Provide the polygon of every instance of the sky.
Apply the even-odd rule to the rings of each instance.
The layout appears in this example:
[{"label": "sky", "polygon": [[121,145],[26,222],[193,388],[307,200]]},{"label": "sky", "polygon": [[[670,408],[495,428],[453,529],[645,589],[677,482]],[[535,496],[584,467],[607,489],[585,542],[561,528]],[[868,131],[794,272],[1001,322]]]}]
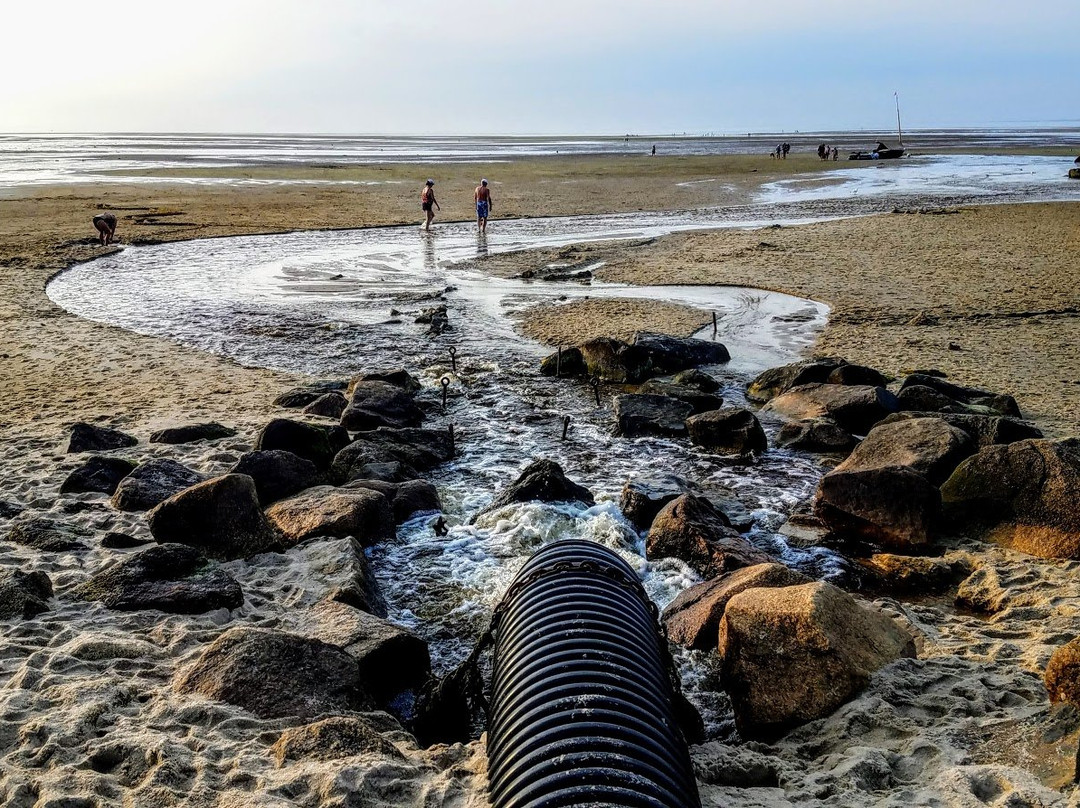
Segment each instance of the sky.
[{"label": "sky", "polygon": [[1080,1],[906,0],[894,4],[844,0],[472,0],[186,0],[180,3],[115,0],[96,4],[69,0],[11,1],[0,36],[0,132],[254,132],[432,134],[720,134],[890,128],[895,125],[894,92],[898,94],[905,128],[1049,125],[1080,126]]}]

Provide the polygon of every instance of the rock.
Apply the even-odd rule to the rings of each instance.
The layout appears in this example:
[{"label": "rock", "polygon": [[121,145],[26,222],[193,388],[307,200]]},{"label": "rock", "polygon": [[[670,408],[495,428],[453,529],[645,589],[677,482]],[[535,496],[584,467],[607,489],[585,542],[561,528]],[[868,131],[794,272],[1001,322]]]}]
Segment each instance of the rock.
[{"label": "rock", "polygon": [[1065,702],[1080,709],[1080,637],[1057,649],[1052,655],[1045,669],[1044,680],[1051,703]]},{"label": "rock", "polygon": [[310,461],[322,471],[328,468],[337,452],[349,444],[348,433],[339,426],[327,427],[285,419],[273,419],[262,429],[256,439],[254,450],[285,450]]},{"label": "rock", "polygon": [[149,439],[150,443],[181,444],[204,440],[213,440],[235,436],[238,432],[234,429],[215,422],[209,422],[162,429],[152,433]]},{"label": "rock", "polygon": [[912,638],[884,614],[859,604],[852,596],[825,582],[778,588],[753,588],[734,595],[727,603],[719,630],[719,651],[722,657],[722,679],[733,706],[737,730],[744,738],[771,739],[791,727],[828,715],[863,689],[874,672],[898,658],[916,656]]},{"label": "rock", "polygon": [[174,687],[179,693],[199,695],[238,706],[264,719],[295,717],[308,721],[324,714],[370,709],[374,706],[370,695],[364,690],[356,660],[340,648],[320,641],[274,630],[237,626],[223,633],[201,653],[197,660],[179,674]]},{"label": "rock", "polygon": [[693,413],[693,407],[686,402],[660,395],[622,394],[613,397],[613,409],[615,420],[614,435],[626,437],[655,436],[681,436],[686,434],[685,419]]},{"label": "rock", "polygon": [[372,573],[363,547],[353,538],[316,537],[293,546],[286,552],[287,556],[297,559],[302,569],[309,570],[313,577],[324,585],[324,589],[317,594],[317,598],[336,601],[382,617],[387,616],[387,605],[379,590],[377,582]]},{"label": "rock", "polygon": [[224,560],[244,558],[281,547],[281,539],[262,513],[253,479],[246,475],[228,474],[192,486],[162,502],[147,514],[148,526],[158,544],[179,543],[199,548],[210,558]]},{"label": "rock", "polygon": [[36,571],[27,573],[17,569],[0,569],[0,619],[16,618],[26,620],[50,609],[48,601],[53,595],[51,581],[45,573]]},{"label": "rock", "polygon": [[427,644],[418,637],[380,618],[338,602],[324,600],[312,608],[310,614],[314,621],[313,637],[343,649],[359,662],[361,684],[380,706],[385,706],[401,693],[419,688],[427,679],[430,671],[430,659]]},{"label": "rock", "polygon": [[703,365],[711,365],[725,363],[730,360],[730,354],[725,346],[719,342],[690,338],[679,338],[657,333],[645,332],[636,332],[632,343],[634,347],[645,352],[649,366],[651,375],[667,375]]},{"label": "rock", "polygon": [[328,761],[372,753],[400,760],[404,758],[394,745],[380,735],[366,720],[359,716],[336,716],[310,724],[286,729],[271,748],[278,767],[284,766],[287,760],[307,760]]},{"label": "rock", "polygon": [[640,386],[637,393],[644,394],[662,396],[679,400],[691,405],[693,413],[700,413],[720,409],[725,405],[722,398],[711,393],[705,393],[695,387],[684,386],[655,380],[651,380]]},{"label": "rock", "polygon": [[421,310],[421,313],[416,317],[415,322],[419,324],[429,324],[428,334],[437,335],[442,333],[449,327],[448,316],[448,308],[446,304],[442,304]]},{"label": "rock", "polygon": [[380,428],[372,431],[362,433],[335,457],[331,471],[331,478],[340,483],[355,479],[388,479],[388,477],[373,472],[372,466],[397,463],[399,467],[392,481],[400,481],[416,478],[419,474],[453,458],[455,449],[453,438],[448,430]]},{"label": "rock", "polygon": [[128,475],[120,481],[111,498],[112,505],[120,511],[137,511],[148,510],[181,491],[205,480],[205,476],[170,459],[160,458],[141,463]]},{"label": "rock", "polygon": [[78,421],[72,428],[67,453],[79,453],[89,451],[105,451],[134,446],[139,442],[135,437],[113,429],[94,425]]},{"label": "rock", "polygon": [[858,440],[849,432],[841,427],[832,418],[822,417],[785,423],[781,428],[776,439],[776,446],[812,452],[824,453],[847,454],[858,444]]},{"label": "rock", "polygon": [[928,544],[940,516],[941,500],[939,490],[922,474],[904,465],[878,468],[835,470],[821,479],[816,492],[815,511],[831,530],[848,538],[861,539],[907,550]]},{"label": "rock", "polygon": [[179,614],[198,614],[221,608],[232,610],[242,605],[244,598],[239,583],[215,565],[210,565],[200,552],[192,547],[179,544],[162,544],[142,550],[121,560],[95,575],[88,582],[73,590],[76,598],[99,601],[111,609],[123,611],[150,609]]},{"label": "rock", "polygon": [[415,403],[412,394],[390,383],[379,381],[361,381],[354,386],[348,406],[341,415],[341,425],[349,431],[369,431],[381,427],[418,427],[424,419],[423,413]]},{"label": "rock", "polygon": [[1013,396],[995,393],[980,388],[966,387],[951,383],[942,378],[926,374],[913,373],[907,376],[901,384],[900,393],[910,386],[921,386],[933,389],[956,402],[975,408],[984,410],[986,414],[997,414],[1019,418],[1023,417]]},{"label": "rock", "polygon": [[581,351],[575,347],[568,347],[556,352],[547,356],[541,361],[540,370],[542,375],[554,377],[554,376],[567,377],[584,375],[587,371],[587,367],[583,359]]},{"label": "rock", "polygon": [[260,504],[264,506],[315,485],[319,477],[319,471],[314,463],[285,450],[258,450],[243,454],[227,473],[232,474],[243,474],[251,477],[255,485]]},{"label": "rock", "polygon": [[678,372],[672,379],[674,384],[686,387],[691,387],[706,393],[715,393],[720,390],[721,386],[720,382],[706,373],[695,368]]},{"label": "rock", "polygon": [[11,519],[24,512],[25,509],[19,504],[8,501],[0,501],[0,518]]},{"label": "rock", "polygon": [[899,420],[893,423],[876,425],[845,461],[836,467],[835,471],[843,471],[904,466],[923,474],[936,487],[949,477],[961,461],[975,452],[975,444],[967,433],[936,417]]},{"label": "rock", "polygon": [[302,414],[329,418],[339,420],[348,405],[348,401],[343,394],[337,391],[333,391],[323,395],[303,408]]},{"label": "rock", "polygon": [[684,494],[663,507],[653,522],[646,539],[646,556],[649,560],[668,557],[678,558],[690,565],[702,578],[711,578],[737,568],[771,562],[769,556],[756,548],[734,530],[726,516],[705,498],[691,494]]},{"label": "rock", "polygon": [[1049,558],[1080,559],[1080,441],[1074,438],[1062,441],[1024,440],[1007,445],[986,447],[963,462],[940,489],[947,517],[969,531],[973,526],[980,537],[1029,554]]},{"label": "rock", "polygon": [[363,546],[371,546],[381,541],[393,539],[395,535],[394,517],[388,500],[382,493],[368,489],[349,489],[326,486],[317,486],[271,505],[266,512],[266,516],[286,538],[290,545],[314,536],[355,537]]},{"label": "rock", "polygon": [[717,648],[719,625],[726,605],[733,596],[745,590],[757,587],[779,587],[799,585],[813,582],[810,578],[779,563],[764,563],[742,568],[690,587],[682,592],[664,609],[662,620],[670,641],[688,648],[713,651]]},{"label": "rock", "polygon": [[1009,417],[941,412],[898,412],[887,417],[880,424],[892,423],[899,420],[927,417],[936,417],[955,427],[964,431],[981,447],[992,445],[1012,443],[1021,440],[1043,438],[1042,432],[1028,422]]},{"label": "rock", "polygon": [[744,455],[764,452],[767,448],[767,438],[756,416],[747,409],[731,407],[694,415],[686,419],[685,423],[692,443],[714,453],[728,455]]},{"label": "rock", "polygon": [[643,382],[652,374],[645,351],[617,340],[609,338],[596,338],[577,347],[587,374],[609,382],[633,384]]},{"label": "rock", "polygon": [[109,531],[101,538],[100,546],[107,549],[127,549],[153,544],[153,539],[148,539],[138,538],[125,533],[113,531]]},{"label": "rock", "polygon": [[274,399],[273,405],[289,408],[299,408],[308,405],[328,392],[344,390],[346,384],[341,381],[334,380],[318,382],[308,385],[292,388]]},{"label": "rock", "polygon": [[567,478],[560,465],[547,459],[542,459],[533,462],[524,469],[515,482],[496,497],[491,504],[477,514],[473,521],[483,514],[495,511],[510,504],[535,501],[548,502],[579,502],[589,506],[594,505],[595,501],[590,491]]},{"label": "rock", "polygon": [[877,423],[890,414],[897,411],[898,404],[894,395],[881,387],[826,384],[822,383],[797,386],[768,402],[762,409],[796,420],[812,419],[829,416],[843,428],[857,435],[864,435]]},{"label": "rock", "polygon": [[91,456],[71,472],[60,487],[60,493],[73,493],[96,492],[112,495],[121,480],[137,468],[134,462],[118,457]]},{"label": "rock", "polygon": [[899,392],[897,396],[900,411],[915,411],[931,413],[935,412],[954,411],[962,409],[956,402],[933,388],[923,385],[910,385]]},{"label": "rock", "polygon": [[90,537],[89,532],[77,527],[60,523],[46,517],[38,517],[26,512],[18,516],[11,522],[5,540],[14,544],[35,549],[44,552],[60,552],[85,549],[84,541]]},{"label": "rock", "polygon": [[889,380],[876,369],[861,365],[844,363],[838,366],[829,373],[825,380],[825,383],[843,385],[854,385],[878,387],[885,387]]},{"label": "rock", "polygon": [[403,368],[397,368],[386,370],[365,372],[357,375],[350,380],[346,395],[350,397],[357,382],[377,381],[391,384],[409,393],[415,393],[421,390],[421,384],[415,377]]},{"label": "rock", "polygon": [[752,401],[763,403],[779,396],[791,389],[798,386],[816,383],[825,383],[831,373],[845,362],[839,359],[824,358],[803,361],[775,368],[771,368],[758,375],[747,387],[747,397]]},{"label": "rock", "polygon": [[893,595],[932,595],[941,594],[953,589],[972,572],[972,560],[964,554],[954,554],[944,557],[917,557],[888,554],[873,554],[869,558],[856,560],[869,575],[864,581],[876,592]]},{"label": "rock", "polygon": [[665,505],[684,494],[690,493],[703,496],[726,516],[731,526],[742,533],[753,526],[753,517],[745,505],[730,491],[706,491],[699,486],[671,473],[658,472],[635,477],[624,484],[620,500],[620,509],[625,517],[639,530],[646,530],[651,526],[656,516]]},{"label": "rock", "polygon": [[1074,168],[1068,170],[1068,178],[1073,179],[1080,179],[1080,168]]},{"label": "rock", "polygon": [[410,480],[399,483],[359,479],[346,484],[343,488],[352,489],[356,488],[373,490],[382,493],[390,503],[397,525],[407,521],[416,513],[440,511],[442,507],[435,486],[424,480]]}]

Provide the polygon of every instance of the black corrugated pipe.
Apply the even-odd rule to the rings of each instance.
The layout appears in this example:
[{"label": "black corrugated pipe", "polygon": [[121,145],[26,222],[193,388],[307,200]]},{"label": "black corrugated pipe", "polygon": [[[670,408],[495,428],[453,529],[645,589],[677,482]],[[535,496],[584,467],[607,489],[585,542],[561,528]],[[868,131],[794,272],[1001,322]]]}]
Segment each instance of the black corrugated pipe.
[{"label": "black corrugated pipe", "polygon": [[656,611],[631,567],[610,550],[591,542],[571,539],[544,546],[524,565],[507,591],[493,621],[495,640],[488,732],[488,778],[492,808],[554,808],[589,805],[661,808],[698,808],[700,804],[686,741],[678,723],[681,695],[675,689],[667,644],[659,630]]}]

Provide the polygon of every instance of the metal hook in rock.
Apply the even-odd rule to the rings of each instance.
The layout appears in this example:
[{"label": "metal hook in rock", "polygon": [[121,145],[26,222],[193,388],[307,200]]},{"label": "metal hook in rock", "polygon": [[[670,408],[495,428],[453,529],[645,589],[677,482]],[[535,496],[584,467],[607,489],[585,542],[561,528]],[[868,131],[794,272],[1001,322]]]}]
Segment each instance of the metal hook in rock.
[{"label": "metal hook in rock", "polygon": [[448,389],[451,382],[448,376],[443,376],[440,381],[442,388],[442,407],[444,414],[447,406]]},{"label": "metal hook in rock", "polygon": [[450,346],[448,349],[451,361],[452,371],[456,373],[456,360],[457,348],[454,346]]},{"label": "metal hook in rock", "polygon": [[601,380],[599,376],[592,376],[589,380],[589,384],[592,388],[594,393],[597,407],[601,406],[600,390]]},{"label": "metal hook in rock", "polygon": [[560,344],[557,348],[556,373],[555,376],[557,378],[561,377],[561,366],[562,354],[563,350]]},{"label": "metal hook in rock", "polygon": [[717,314],[713,311],[712,316],[713,334],[714,338],[717,336],[718,330]]},{"label": "metal hook in rock", "polygon": [[563,415],[563,422],[561,440],[566,442],[568,435],[568,430],[570,426],[571,422],[571,415]]}]

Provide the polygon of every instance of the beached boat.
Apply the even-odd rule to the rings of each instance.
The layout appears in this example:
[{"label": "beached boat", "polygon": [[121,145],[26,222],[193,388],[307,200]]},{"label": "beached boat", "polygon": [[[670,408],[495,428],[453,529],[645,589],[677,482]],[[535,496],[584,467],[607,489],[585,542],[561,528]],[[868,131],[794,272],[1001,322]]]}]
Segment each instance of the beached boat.
[{"label": "beached boat", "polygon": [[856,151],[849,154],[849,160],[866,160],[889,159],[894,159],[902,157],[906,151],[902,148],[896,148],[880,147],[868,152]]}]

